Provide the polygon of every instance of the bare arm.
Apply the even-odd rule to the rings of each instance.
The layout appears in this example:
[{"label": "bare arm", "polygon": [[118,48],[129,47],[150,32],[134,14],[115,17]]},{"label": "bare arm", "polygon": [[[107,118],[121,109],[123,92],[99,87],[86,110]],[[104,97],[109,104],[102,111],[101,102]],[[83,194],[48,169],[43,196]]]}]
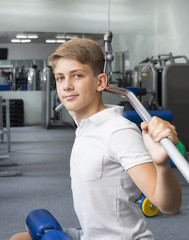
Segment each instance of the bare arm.
[{"label": "bare arm", "polygon": [[178,141],[177,134],[173,125],[156,117],[153,117],[150,123],[142,123],[141,127],[143,131],[143,138],[147,149],[154,163],[147,163],[136,166],[128,170],[130,175],[133,180],[143,193],[147,196],[149,200],[163,212],[167,214],[174,214],[178,212],[180,208],[182,200],[182,196],[181,189],[180,185],[173,171],[168,162],[168,157],[166,153],[159,143],[160,140],[165,137],[169,137],[173,143],[177,144]]}]

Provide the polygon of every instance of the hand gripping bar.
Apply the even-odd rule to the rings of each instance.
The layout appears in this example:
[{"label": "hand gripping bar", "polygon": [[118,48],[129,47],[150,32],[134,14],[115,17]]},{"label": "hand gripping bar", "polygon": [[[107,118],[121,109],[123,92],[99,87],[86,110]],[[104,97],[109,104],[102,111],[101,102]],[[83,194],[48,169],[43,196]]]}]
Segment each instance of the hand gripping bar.
[{"label": "hand gripping bar", "polygon": [[[189,184],[189,164],[183,156],[176,147],[171,141],[171,140],[167,138],[163,138],[160,142],[160,143],[176,166],[182,174]],[[143,120],[143,121],[150,122],[150,121],[152,117],[140,102],[137,98],[133,92],[127,89],[117,88],[119,87],[113,87],[109,85],[107,85],[105,89],[106,92],[112,93],[128,99],[131,104]]]}]

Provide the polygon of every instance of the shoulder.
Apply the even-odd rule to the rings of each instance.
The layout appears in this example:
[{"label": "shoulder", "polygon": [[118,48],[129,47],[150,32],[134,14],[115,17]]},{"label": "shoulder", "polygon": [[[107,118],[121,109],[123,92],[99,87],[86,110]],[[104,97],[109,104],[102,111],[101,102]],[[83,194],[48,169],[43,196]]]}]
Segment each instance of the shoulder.
[{"label": "shoulder", "polygon": [[116,116],[111,118],[106,124],[107,128],[112,131],[112,133],[116,132],[120,130],[127,130],[125,129],[132,131],[138,131],[136,132],[140,133],[139,127],[134,123],[124,117],[120,115],[118,115]]}]

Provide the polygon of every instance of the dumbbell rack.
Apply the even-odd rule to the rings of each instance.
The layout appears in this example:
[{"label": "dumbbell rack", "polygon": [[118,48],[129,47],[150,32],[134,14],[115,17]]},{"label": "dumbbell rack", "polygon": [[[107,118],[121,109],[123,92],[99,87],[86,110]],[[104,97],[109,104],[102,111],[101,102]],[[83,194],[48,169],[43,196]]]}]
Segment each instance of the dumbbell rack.
[{"label": "dumbbell rack", "polygon": [[[19,127],[24,126],[24,104],[22,99],[10,99],[9,102],[10,118],[10,127]],[[6,109],[4,105],[3,110],[3,123],[5,127],[6,125]]]}]

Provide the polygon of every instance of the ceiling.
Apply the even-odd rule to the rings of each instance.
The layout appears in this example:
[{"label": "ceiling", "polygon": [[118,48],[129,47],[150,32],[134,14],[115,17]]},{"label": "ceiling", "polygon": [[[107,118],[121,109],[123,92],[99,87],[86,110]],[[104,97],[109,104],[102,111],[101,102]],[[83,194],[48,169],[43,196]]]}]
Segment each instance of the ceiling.
[{"label": "ceiling", "polygon": [[112,32],[118,34],[134,34],[138,33],[143,34],[149,34],[153,32],[154,10],[154,1],[150,0],[70,0],[0,0],[0,43],[10,43],[12,38],[15,38],[16,34],[25,32],[30,33],[39,33],[39,38],[31,41],[34,43],[44,43],[46,38],[55,38],[56,35],[62,33],[72,34],[80,33],[79,37],[83,36],[95,39],[101,38],[102,34],[110,27]]}]

